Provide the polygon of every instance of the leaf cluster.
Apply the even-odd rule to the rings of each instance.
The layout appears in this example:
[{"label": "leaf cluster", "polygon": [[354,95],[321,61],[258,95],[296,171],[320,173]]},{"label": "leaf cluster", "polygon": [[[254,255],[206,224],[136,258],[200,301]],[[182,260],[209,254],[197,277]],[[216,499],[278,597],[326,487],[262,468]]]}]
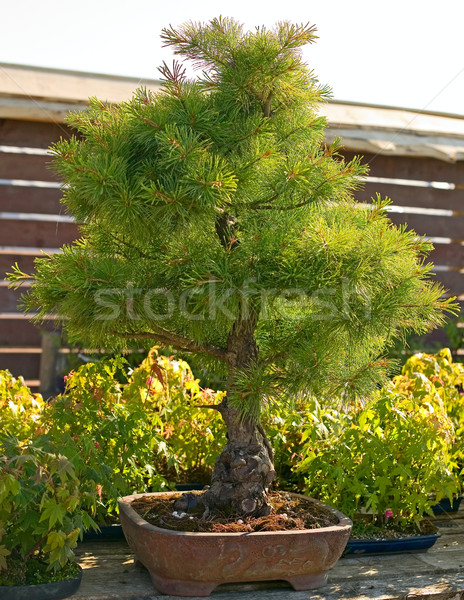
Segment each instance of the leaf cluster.
[{"label": "leaf cluster", "polygon": [[[96,496],[95,482],[86,478],[78,447],[71,440],[63,439],[60,449],[47,436],[39,435],[29,442],[23,442],[3,432],[0,438],[0,571],[8,571],[11,565],[31,561],[38,561],[47,565],[49,570],[57,572],[74,559],[73,550],[83,529],[96,525],[91,516]],[[26,571],[20,569],[18,576],[25,576]],[[16,580],[17,585],[25,582]]]},{"label": "leaf cluster", "polygon": [[440,399],[448,416],[452,421],[455,433],[455,439],[450,452],[451,469],[461,480],[464,471],[464,367],[462,363],[453,361],[452,354],[447,347],[434,354],[429,354],[421,352],[415,354],[407,360],[403,367],[401,376],[396,378],[396,385],[400,386],[410,394],[419,395],[432,394]]},{"label": "leaf cluster", "polygon": [[313,418],[323,425],[315,428],[312,424],[304,428],[301,450],[303,457],[297,469],[305,476],[305,491],[339,507],[344,513],[352,517],[363,512],[382,522],[386,511],[392,511],[395,523],[402,524],[412,523],[419,524],[424,515],[431,514],[431,506],[445,496],[451,498],[461,487],[451,470],[450,451],[454,437],[453,425],[444,408],[443,402],[427,378],[423,388],[406,389],[403,378],[396,378],[381,390],[368,402],[356,410],[342,413],[334,422],[333,415],[318,411]]},{"label": "leaf cluster", "polygon": [[0,420],[3,430],[25,442],[31,439],[38,431],[40,415],[44,407],[44,403],[41,395],[36,393],[34,395],[27,386],[22,377],[13,377],[11,373],[7,370],[0,370]]}]

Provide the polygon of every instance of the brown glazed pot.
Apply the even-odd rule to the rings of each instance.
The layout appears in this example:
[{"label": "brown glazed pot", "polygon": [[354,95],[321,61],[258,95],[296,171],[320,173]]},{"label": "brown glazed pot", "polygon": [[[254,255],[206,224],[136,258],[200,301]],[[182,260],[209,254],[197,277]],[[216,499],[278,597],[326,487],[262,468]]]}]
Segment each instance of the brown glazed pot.
[{"label": "brown glazed pot", "polygon": [[166,530],[152,525],[139,516],[130,504],[138,497],[167,494],[163,493],[137,494],[121,498],[119,502],[120,518],[124,534],[136,560],[140,561],[149,571],[154,586],[160,593],[179,596],[208,596],[215,587],[223,583],[237,583],[284,580],[290,583],[295,590],[305,590],[323,586],[327,580],[327,571],[335,565],[344,550],[351,532],[352,521],[340,512],[324,505],[338,517],[339,523],[333,526],[317,529],[243,533],[203,533]]}]

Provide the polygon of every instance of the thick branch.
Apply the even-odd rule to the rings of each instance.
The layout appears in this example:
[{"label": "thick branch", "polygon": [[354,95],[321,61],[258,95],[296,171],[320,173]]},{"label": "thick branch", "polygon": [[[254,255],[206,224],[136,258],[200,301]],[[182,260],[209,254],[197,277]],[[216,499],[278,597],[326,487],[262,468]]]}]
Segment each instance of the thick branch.
[{"label": "thick branch", "polygon": [[195,405],[195,408],[208,409],[216,410],[217,411],[221,413],[223,409],[222,404],[209,404],[207,405]]},{"label": "thick branch", "polygon": [[206,344],[200,344],[183,336],[168,331],[162,328],[156,328],[156,330],[152,331],[132,333],[125,333],[113,332],[113,334],[122,337],[134,339],[152,339],[162,344],[174,346],[178,350],[190,352],[197,352],[207,354],[216,358],[224,361],[226,357],[226,350],[217,346]]},{"label": "thick branch", "polygon": [[265,117],[267,118],[271,117],[271,107],[272,95],[273,97],[272,91],[271,91],[265,101],[263,107],[263,112]]},{"label": "thick branch", "polygon": [[217,216],[216,220],[215,225],[216,232],[220,240],[222,246],[228,251],[235,249],[238,245],[238,241],[235,237],[234,232],[237,222],[236,218],[232,216],[225,212],[224,212]]}]

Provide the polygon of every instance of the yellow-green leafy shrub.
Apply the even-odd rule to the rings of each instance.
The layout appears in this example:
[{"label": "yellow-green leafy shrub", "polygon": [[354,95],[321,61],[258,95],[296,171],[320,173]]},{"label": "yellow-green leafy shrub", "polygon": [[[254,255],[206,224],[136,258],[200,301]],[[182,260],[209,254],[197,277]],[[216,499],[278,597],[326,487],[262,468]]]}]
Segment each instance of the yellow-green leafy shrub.
[{"label": "yellow-green leafy shrub", "polygon": [[90,476],[98,482],[100,495],[98,506],[98,517],[101,523],[116,511],[118,497],[136,492],[161,491],[176,481],[194,478],[206,483],[215,458],[216,452],[225,441],[216,410],[198,408],[198,404],[214,404],[219,402],[221,395],[210,390],[202,390],[187,364],[183,361],[160,355],[154,347],[140,366],[127,375],[127,362],[121,357],[84,365],[68,376],[65,391],[44,409],[41,421],[43,427],[58,444],[63,435],[69,435],[81,448]]},{"label": "yellow-green leafy shrub", "polygon": [[40,417],[44,404],[43,400],[40,394],[33,394],[25,384],[23,377],[15,377],[7,370],[0,370],[0,421],[2,429],[24,441],[29,439],[35,435],[39,425]]},{"label": "yellow-green leafy shrub", "polygon": [[98,494],[96,482],[90,478],[80,455],[80,448],[69,438],[63,439],[60,448],[47,436],[39,436],[29,443],[21,442],[3,431],[0,435],[0,585],[17,585],[42,582],[33,578],[47,570],[60,571],[69,563],[74,561],[73,551],[82,530],[95,525],[90,515],[94,510]]},{"label": "yellow-green leafy shrub", "polygon": [[[154,431],[163,436],[176,459],[172,465],[176,470],[176,478],[184,481],[207,482],[216,458],[226,443],[224,426],[221,418],[216,410],[204,407],[219,404],[225,392],[216,392],[210,389],[202,389],[187,363],[181,359],[160,355],[156,347],[151,349],[147,357],[131,375],[128,385],[124,387],[123,397],[130,406],[140,404],[144,410],[157,416],[158,421]],[[160,469],[164,466],[158,462]]]},{"label": "yellow-green leafy shrub", "polygon": [[447,413],[453,423],[455,430],[455,439],[450,452],[450,460],[453,471],[462,478],[464,466],[464,397],[463,393],[464,381],[464,365],[458,362],[454,362],[449,348],[445,348],[435,354],[417,353],[407,360],[402,370],[402,375],[397,378],[397,385],[402,385],[410,394],[418,396],[431,393],[440,398]]},{"label": "yellow-green leafy shrub", "polygon": [[302,435],[303,459],[299,468],[305,479],[306,492],[335,506],[351,517],[361,511],[373,513],[374,520],[382,521],[386,511],[393,515],[394,521],[402,524],[413,523],[418,524],[436,501],[457,491],[459,485],[449,469],[449,449],[453,436],[452,424],[445,411],[441,400],[424,380],[424,386],[429,388],[427,393],[413,394],[407,389],[403,378],[398,378],[381,390],[366,405],[347,412],[322,410],[319,406],[312,414]]}]

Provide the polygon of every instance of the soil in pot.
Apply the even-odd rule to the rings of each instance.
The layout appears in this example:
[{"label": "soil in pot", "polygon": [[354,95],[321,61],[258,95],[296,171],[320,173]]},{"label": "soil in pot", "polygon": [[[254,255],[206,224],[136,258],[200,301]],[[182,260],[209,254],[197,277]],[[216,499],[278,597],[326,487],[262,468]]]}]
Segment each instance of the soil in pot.
[{"label": "soil in pot", "polygon": [[[309,498],[293,495],[280,491],[270,492],[270,500],[273,510],[270,515],[259,517],[250,517],[241,519],[225,514],[220,514],[212,518],[202,519],[204,508],[199,500],[202,492],[194,492],[185,494],[152,496],[148,495],[138,498],[132,502],[132,508],[145,520],[151,524],[164,529],[195,532],[237,533],[244,532],[298,530],[328,527],[337,523],[338,519],[333,513],[322,505]],[[177,508],[180,500],[186,499],[186,507]]]},{"label": "soil in pot", "polygon": [[380,524],[362,521],[354,521],[352,530],[350,540],[364,540],[368,539],[373,540],[406,538],[407,537],[416,537],[422,535],[429,535],[437,533],[437,527],[427,519],[423,519],[418,526],[412,523],[403,525],[397,524],[392,521],[384,524]]}]

